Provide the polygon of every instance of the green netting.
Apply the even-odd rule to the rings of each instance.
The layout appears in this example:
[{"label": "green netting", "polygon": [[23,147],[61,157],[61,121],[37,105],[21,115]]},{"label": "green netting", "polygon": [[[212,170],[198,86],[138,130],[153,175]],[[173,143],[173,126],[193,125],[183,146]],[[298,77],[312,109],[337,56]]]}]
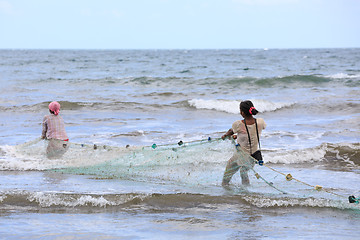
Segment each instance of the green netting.
[{"label": "green netting", "polygon": [[112,148],[97,146],[97,151],[90,146],[86,146],[90,152],[100,151],[107,154],[101,157],[109,159],[97,164],[80,167],[69,167],[58,169],[60,171],[69,173],[93,175],[99,178],[120,178],[144,181],[157,181],[176,182],[181,184],[194,185],[217,185],[224,169],[224,164],[228,158],[223,156],[224,152],[231,152],[231,146],[224,142],[220,143],[218,138],[217,140],[206,140],[187,143],[180,145],[176,144],[144,147]]},{"label": "green netting", "polygon": [[[218,139],[207,139],[198,141],[164,145],[140,147],[117,147],[111,146],[70,143],[67,152],[58,159],[47,159],[45,151],[47,141],[36,140],[16,147],[16,156],[21,157],[28,162],[38,163],[37,168],[66,173],[88,175],[101,179],[109,179],[116,178],[140,181],[149,181],[159,183],[172,183],[189,186],[221,186],[226,164],[229,158],[236,152],[238,164],[247,166],[250,182],[247,190],[255,193],[292,196],[299,198],[322,198],[336,200],[347,200],[348,193],[337,193],[331,189],[304,182],[287,172],[283,172],[266,164],[259,166],[256,160],[252,158],[239,147],[235,147],[235,142],[225,141]],[[232,186],[241,187],[240,173],[236,173],[231,180]],[[355,197],[355,202],[359,201]]]}]

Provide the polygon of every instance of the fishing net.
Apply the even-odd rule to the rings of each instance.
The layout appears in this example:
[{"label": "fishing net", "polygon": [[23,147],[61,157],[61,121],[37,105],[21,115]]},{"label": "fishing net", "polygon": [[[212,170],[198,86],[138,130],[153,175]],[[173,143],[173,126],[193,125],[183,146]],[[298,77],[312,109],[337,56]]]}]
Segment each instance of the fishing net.
[{"label": "fishing net", "polygon": [[[68,167],[57,170],[68,173],[94,175],[98,178],[120,178],[141,181],[164,182],[175,182],[179,184],[194,185],[217,185],[222,175],[218,173],[223,172],[224,164],[226,160],[223,155],[224,148],[231,149],[227,144],[213,144],[219,140],[211,141],[206,140],[189,143],[164,145],[156,146],[157,145],[142,147],[114,148],[110,148],[102,146],[97,146],[98,149],[93,149],[91,146],[87,147],[90,152],[97,153],[102,160],[96,164],[91,164],[81,167]],[[93,163],[100,161],[94,159]],[[92,159],[95,156],[90,154]]]},{"label": "fishing net", "polygon": [[[293,169],[290,175],[288,166],[279,165],[275,168],[267,163],[260,167],[258,160],[252,158],[246,153],[233,141],[209,138],[204,140],[163,145],[117,147],[97,144],[97,145],[73,143],[68,143],[66,152],[58,158],[52,159],[47,158],[46,149],[49,143],[39,139],[14,147],[8,154],[13,157],[11,161],[3,161],[0,166],[4,170],[8,169],[27,170],[45,170],[73,174],[88,175],[97,179],[121,179],[188,186],[195,187],[221,186],[226,164],[229,158],[236,152],[238,164],[242,164],[247,166],[250,181],[250,185],[244,189],[249,193],[264,194],[282,199],[291,197],[292,198],[308,200],[314,198],[321,198],[327,201],[346,201],[349,194],[349,189],[322,187],[323,178],[311,178],[312,181],[302,181],[296,178],[297,173],[308,171],[308,175],[312,175],[311,169]],[[231,185],[240,192],[244,190],[239,173],[235,173],[231,180]],[[358,198],[353,198],[354,202],[358,203]],[[318,181],[322,185],[317,185]]]}]

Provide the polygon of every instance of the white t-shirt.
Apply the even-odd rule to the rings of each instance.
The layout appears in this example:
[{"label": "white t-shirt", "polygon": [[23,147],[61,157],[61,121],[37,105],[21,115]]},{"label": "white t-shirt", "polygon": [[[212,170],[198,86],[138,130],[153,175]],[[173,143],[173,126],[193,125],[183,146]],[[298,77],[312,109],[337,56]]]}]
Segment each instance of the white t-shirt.
[{"label": "white t-shirt", "polygon": [[[245,125],[242,121],[243,120],[236,120],[232,125],[232,129],[235,135],[236,133],[237,135],[237,141],[240,145],[241,148],[246,152],[250,154],[251,154],[258,150],[258,142],[256,130],[256,123],[249,125],[248,123],[247,126],[249,132],[251,143],[251,150],[250,152],[250,147],[249,140]],[[261,134],[261,133],[264,128],[265,130],[266,124],[262,118],[256,118],[259,136],[259,139]]]}]

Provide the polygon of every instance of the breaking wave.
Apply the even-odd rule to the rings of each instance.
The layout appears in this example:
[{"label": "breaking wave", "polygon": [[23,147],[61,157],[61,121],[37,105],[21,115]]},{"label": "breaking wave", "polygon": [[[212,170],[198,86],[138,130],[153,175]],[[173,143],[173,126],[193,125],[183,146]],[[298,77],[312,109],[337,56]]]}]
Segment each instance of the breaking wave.
[{"label": "breaking wave", "polygon": [[298,198],[290,196],[282,197],[269,196],[256,194],[242,193],[233,192],[233,194],[225,195],[213,195],[189,193],[171,193],[167,194],[153,193],[146,194],[140,193],[106,194],[93,194],[41,192],[14,191],[0,193],[0,208],[2,210],[31,208],[32,210],[53,211],[65,210],[72,211],[88,211],[91,209],[94,211],[103,211],[114,207],[118,210],[119,208],[124,210],[141,206],[144,209],[157,209],[160,205],[163,212],[170,208],[206,208],[207,204],[218,205],[222,204],[233,205],[248,205],[263,208],[306,207],[348,209],[360,209],[359,204],[350,204],[345,201],[310,197],[306,198],[304,197]]},{"label": "breaking wave", "polygon": [[324,143],[319,146],[303,149],[287,151],[275,151],[265,152],[266,156],[265,161],[269,163],[282,164],[300,164],[307,163],[322,162],[332,164],[336,163],[341,164],[348,167],[356,167],[360,166],[360,143],[349,144],[351,143],[340,143],[336,144],[332,143]]},{"label": "breaking wave", "polygon": [[[220,111],[226,112],[228,113],[239,114],[239,105],[241,101],[221,100],[213,100],[197,99],[193,99],[188,101],[189,105],[197,109],[204,109]],[[268,101],[259,99],[253,99],[255,100],[251,100],[258,110],[258,111],[263,112],[270,112],[274,111],[294,105],[296,103],[292,103],[272,102]]]}]

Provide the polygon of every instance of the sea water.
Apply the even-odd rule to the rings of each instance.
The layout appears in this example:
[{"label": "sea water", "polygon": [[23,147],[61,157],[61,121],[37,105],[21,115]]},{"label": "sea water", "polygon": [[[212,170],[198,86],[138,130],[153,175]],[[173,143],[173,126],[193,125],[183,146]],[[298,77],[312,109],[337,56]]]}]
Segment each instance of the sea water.
[{"label": "sea water", "polygon": [[[291,239],[353,239],[359,236],[360,207],[358,203],[348,203],[348,195],[360,196],[359,170],[360,158],[360,49],[241,49],[235,50],[0,50],[0,171],[0,238],[5,239],[272,239],[278,238]],[[221,182],[226,163],[236,149],[231,141],[219,139],[231,126],[234,121],[241,119],[239,104],[243,100],[251,100],[260,112],[256,117],[264,118],[267,126],[262,135],[261,142],[265,166],[256,165],[249,173],[251,185],[243,187],[238,172],[232,179],[230,188],[222,188]],[[47,107],[50,101],[59,101],[70,140],[69,151],[60,159],[46,159],[46,141],[40,140],[42,118],[49,112]],[[295,179],[288,181],[284,177],[289,173]]]}]

